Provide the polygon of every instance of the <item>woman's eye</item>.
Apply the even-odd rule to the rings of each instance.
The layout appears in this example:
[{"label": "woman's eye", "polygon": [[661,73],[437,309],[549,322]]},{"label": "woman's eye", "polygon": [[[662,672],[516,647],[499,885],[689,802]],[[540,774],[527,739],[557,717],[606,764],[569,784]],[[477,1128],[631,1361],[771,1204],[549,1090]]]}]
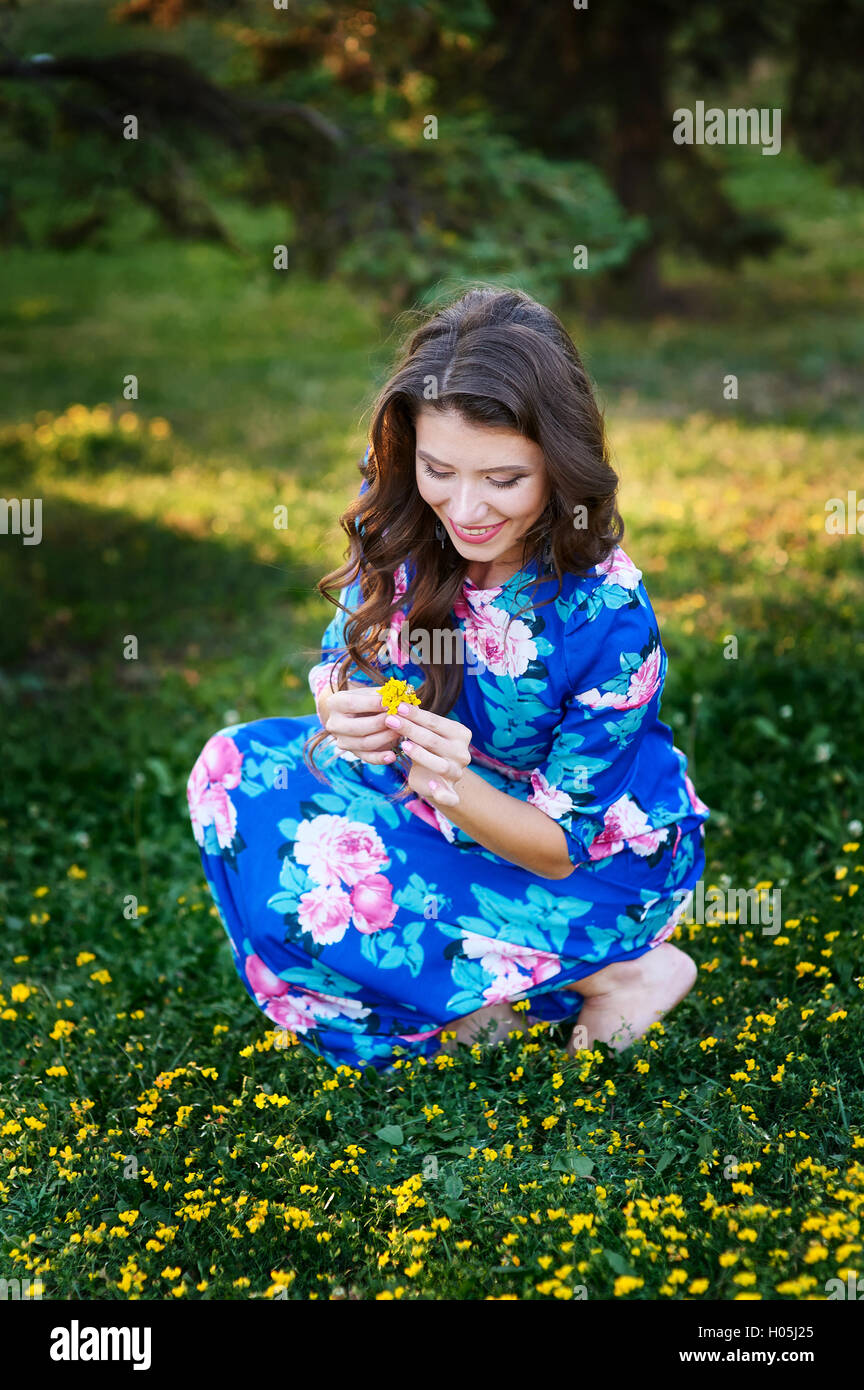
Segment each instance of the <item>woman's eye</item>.
[{"label": "woman's eye", "polygon": [[[511,479],[503,482],[490,479],[491,484],[498,488],[508,488],[513,486],[521,480],[522,475],[517,475]],[[428,464],[424,464],[424,469],[427,475],[438,481],[445,480],[447,475],[439,473],[432,469]]]}]

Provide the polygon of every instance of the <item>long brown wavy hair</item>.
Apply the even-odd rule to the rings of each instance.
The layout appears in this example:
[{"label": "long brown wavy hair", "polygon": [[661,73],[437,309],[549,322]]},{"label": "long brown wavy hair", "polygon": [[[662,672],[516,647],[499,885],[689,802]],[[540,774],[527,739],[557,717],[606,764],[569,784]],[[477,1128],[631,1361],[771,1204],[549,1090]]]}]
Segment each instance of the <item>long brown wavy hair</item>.
[{"label": "long brown wavy hair", "polygon": [[[559,588],[546,602],[559,596],[564,572],[583,575],[608,556],[624,535],[624,524],[616,505],[618,478],[610,463],[603,417],[577,349],[557,316],[523,291],[482,286],[470,290],[413,329],[401,347],[399,363],[373,403],[367,457],[360,466],[369,486],[338,519],[350,542],[343,564],[320,579],[317,590],[348,615],[344,635],[346,652],[331,675],[331,689],[345,690],[352,672],[359,670],[383,684],[374,656],[381,649],[397,606],[410,611],[410,629],[457,630],[452,613],[470,564],[447,540],[443,549],[435,534],[435,515],[416,488],[415,421],[421,408],[456,412],[473,425],[510,428],[542,448],[551,492],[545,510],[523,537],[522,568],[538,560],[534,586],[545,578],[542,551],[548,541]],[[417,693],[424,708],[444,716],[454,707],[462,687],[461,662],[423,664],[424,680]],[[416,570],[407,593],[395,602],[395,570],[411,556]],[[359,575],[363,603],[351,612],[339,602],[339,592]],[[323,728],[306,740],[303,759],[322,781],[312,755],[328,735]],[[574,525],[575,507],[582,505],[584,526]]]}]

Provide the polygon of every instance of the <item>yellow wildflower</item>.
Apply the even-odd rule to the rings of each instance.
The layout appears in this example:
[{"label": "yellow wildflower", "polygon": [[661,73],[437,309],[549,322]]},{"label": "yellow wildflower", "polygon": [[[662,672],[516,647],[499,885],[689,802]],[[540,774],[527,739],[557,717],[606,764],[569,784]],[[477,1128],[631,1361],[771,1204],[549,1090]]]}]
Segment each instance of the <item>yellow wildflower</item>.
[{"label": "yellow wildflower", "polygon": [[391,715],[395,715],[399,704],[403,703],[420,706],[420,701],[409,682],[395,678],[389,678],[381,688],[380,693],[382,705]]}]

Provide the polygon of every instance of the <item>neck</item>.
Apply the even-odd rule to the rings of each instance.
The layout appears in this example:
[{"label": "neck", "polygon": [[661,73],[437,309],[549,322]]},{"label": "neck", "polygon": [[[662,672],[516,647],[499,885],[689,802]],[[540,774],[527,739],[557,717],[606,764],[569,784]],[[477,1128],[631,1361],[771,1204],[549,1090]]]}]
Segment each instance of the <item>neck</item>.
[{"label": "neck", "polygon": [[522,544],[509,547],[508,552],[488,561],[475,560],[469,563],[467,575],[478,588],[490,588],[502,585],[519,572],[523,565],[523,555]]}]

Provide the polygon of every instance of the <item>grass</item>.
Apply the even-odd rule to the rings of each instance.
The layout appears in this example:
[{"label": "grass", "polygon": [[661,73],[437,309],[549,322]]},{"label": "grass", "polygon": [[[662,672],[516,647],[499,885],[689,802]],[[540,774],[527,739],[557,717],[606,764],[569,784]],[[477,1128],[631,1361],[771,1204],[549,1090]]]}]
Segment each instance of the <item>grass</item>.
[{"label": "grass", "polygon": [[[0,422],[0,492],[44,499],[43,544],[3,536],[0,705],[7,734],[0,808],[3,847],[0,889],[0,1273],[42,1279],[48,1298],[533,1299],[800,1299],[825,1297],[825,1280],[861,1267],[860,1213],[864,1198],[861,933],[864,892],[864,783],[860,755],[863,560],[860,537],[825,532],[825,501],[864,486],[862,407],[851,373],[861,351],[861,275],[848,253],[864,217],[861,194],[832,195],[800,161],[761,161],[758,185],[742,151],[727,151],[735,197],[783,211],[793,243],[776,261],[729,276],[673,262],[667,272],[701,296],[701,317],[569,325],[600,385],[621,478],[627,549],[643,571],[671,660],[663,709],[713,815],[707,829],[707,885],[783,889],[783,928],[775,937],[736,919],[681,927],[677,939],[698,961],[700,981],[685,1003],[626,1054],[601,1048],[568,1062],[560,1027],[376,1076],[320,1064],[301,1044],[282,1048],[237,981],[223,931],[205,890],[185,811],[184,780],[207,735],[231,720],[310,710],[305,676],[330,613],[313,586],[342,552],[335,517],[355,486],[367,404],[385,371],[390,327],[342,287],[278,280],[218,250],[146,240],[100,254],[8,253],[0,359],[29,365],[9,385]],[[722,376],[739,374],[739,400],[722,399]],[[274,529],[274,507],[286,504],[292,529]],[[121,395],[128,373],[138,376],[138,400]]]}]

